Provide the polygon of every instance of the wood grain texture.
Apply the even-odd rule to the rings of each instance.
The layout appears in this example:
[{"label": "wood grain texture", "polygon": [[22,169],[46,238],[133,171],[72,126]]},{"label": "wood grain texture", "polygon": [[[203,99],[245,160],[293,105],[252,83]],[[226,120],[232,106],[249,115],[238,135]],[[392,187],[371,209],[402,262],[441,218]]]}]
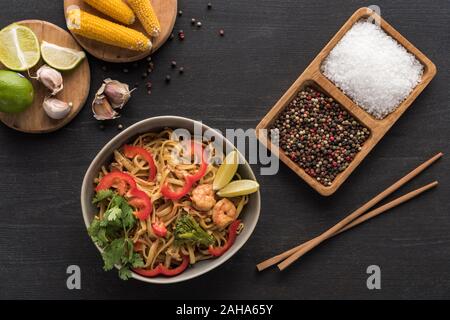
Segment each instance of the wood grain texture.
[{"label": "wood grain texture", "polygon": [[[84,107],[90,88],[90,72],[88,60],[84,59],[76,69],[69,71],[63,73],[64,89],[56,95],[56,98],[68,103],[72,102],[73,106],[70,112],[65,118],[58,120],[51,119],[44,111],[42,105],[44,99],[48,94],[48,89],[36,80],[30,78],[26,73],[21,73],[25,76],[32,82],[35,94],[33,103],[29,108],[22,112],[17,114],[12,114],[0,113],[0,120],[6,125],[16,130],[29,133],[48,133],[59,129],[69,123],[80,111]],[[17,22],[32,29],[35,33],[40,43],[46,41],[61,46],[78,50],[82,50],[81,48],[67,31],[49,22],[38,20],[26,20]],[[41,60],[35,67],[30,70],[31,75],[35,75],[36,71],[45,63]],[[4,68],[0,63],[0,69]]]},{"label": "wood grain texture", "polygon": [[[142,52],[124,49],[101,43],[97,41],[88,39],[78,35],[74,34],[73,35],[81,46],[87,51],[98,59],[110,62],[132,62],[142,59],[158,49],[164,44],[171,34],[177,15],[177,0],[150,0],[159,20],[161,27],[161,32],[159,36],[151,38],[152,42],[152,49],[146,52]],[[95,9],[91,7],[82,0],[64,0],[64,12],[66,13],[67,8],[72,5],[75,5],[79,7],[83,10],[109,20],[112,18],[106,16]],[[130,27],[147,35],[143,27],[138,20]]]},{"label": "wood grain texture", "polygon": [[[370,1],[319,0],[313,1],[283,0],[213,1],[213,10],[207,10],[205,1],[178,0],[183,16],[176,19],[175,30],[184,29],[186,41],[169,41],[152,56],[156,68],[147,80],[140,77],[148,62],[141,60],[136,68],[131,64],[109,64],[90,56],[92,83],[90,99],[105,77],[110,77],[130,84],[139,83],[121,117],[100,130],[89,107],[84,108],[74,120],[62,129],[47,135],[28,135],[0,126],[0,298],[7,299],[264,299],[450,299],[450,234],[450,174],[450,143],[449,72],[450,35],[447,30],[450,13],[450,4],[444,1],[378,0],[383,17],[434,61],[440,71],[427,88],[370,153],[335,194],[323,198],[282,163],[274,176],[260,176],[260,163],[252,166],[261,186],[262,206],[259,222],[251,238],[235,256],[219,268],[195,280],[168,286],[153,286],[134,281],[122,282],[114,272],[103,272],[101,257],[86,233],[79,203],[82,178],[94,156],[117,132],[119,122],[126,127],[147,117],[171,114],[194,118],[223,131],[228,128],[253,129],[354,11]],[[394,197],[437,179],[440,186],[420,197],[337,237],[282,273],[269,271],[259,274],[254,267],[256,263],[320,234],[438,150],[444,151],[445,156]],[[63,3],[52,0],[16,0],[13,7],[9,1],[0,1],[1,26],[32,17],[50,21],[64,27]],[[82,273],[82,290],[66,289],[66,268],[73,264],[79,265]],[[373,264],[379,265],[382,273],[382,290],[368,290],[366,268]],[[174,59],[186,69],[183,76],[171,69],[169,62]],[[192,16],[202,21],[204,26],[200,30],[190,25]],[[144,84],[151,79],[153,85],[152,94],[148,95]],[[170,85],[163,82],[167,73],[173,77]],[[217,31],[225,29],[225,37],[219,37]]]},{"label": "wood grain texture", "polygon": [[[368,8],[364,7],[357,10],[345,23],[300,76],[261,121],[256,128],[258,137],[262,143],[272,150],[276,147],[281,160],[299,176],[323,196],[329,196],[336,192],[349,176],[376,145],[436,75],[437,69],[433,62],[381,17]],[[371,16],[375,21],[379,21],[382,29],[415,56],[424,66],[424,71],[421,81],[404,101],[390,114],[381,120],[376,119],[361,108],[348,97],[335,85],[323,75],[320,69],[322,63],[329,53],[355,23]],[[298,93],[307,86],[311,86],[336,100],[360,122],[366,126],[371,132],[369,137],[348,167],[335,178],[330,186],[325,186],[309,175],[265,136],[270,127],[280,114]]]}]

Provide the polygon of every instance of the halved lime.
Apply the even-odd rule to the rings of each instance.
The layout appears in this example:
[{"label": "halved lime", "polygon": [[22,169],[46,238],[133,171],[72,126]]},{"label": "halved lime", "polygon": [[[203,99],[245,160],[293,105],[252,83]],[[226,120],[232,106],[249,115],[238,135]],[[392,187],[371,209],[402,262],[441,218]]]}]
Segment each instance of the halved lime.
[{"label": "halved lime", "polygon": [[250,180],[235,180],[237,181],[233,181],[228,184],[223,188],[217,192],[217,195],[221,197],[227,197],[225,198],[247,195],[255,192],[259,190],[259,185],[256,181]]},{"label": "halved lime", "polygon": [[0,31],[0,61],[9,69],[16,71],[24,71],[33,67],[40,61],[40,52],[38,39],[34,33],[30,28],[17,24],[11,24]]},{"label": "halved lime", "polygon": [[238,153],[235,151],[231,151],[225,158],[223,162],[219,168],[216,174],[215,178],[213,182],[213,190],[219,190],[227,185],[231,181],[235,174],[237,170],[238,166]]},{"label": "halved lime", "polygon": [[62,47],[42,40],[41,51],[43,59],[48,65],[56,69],[63,71],[71,70],[75,68],[85,57],[85,53],[82,51],[78,51],[70,48]]}]

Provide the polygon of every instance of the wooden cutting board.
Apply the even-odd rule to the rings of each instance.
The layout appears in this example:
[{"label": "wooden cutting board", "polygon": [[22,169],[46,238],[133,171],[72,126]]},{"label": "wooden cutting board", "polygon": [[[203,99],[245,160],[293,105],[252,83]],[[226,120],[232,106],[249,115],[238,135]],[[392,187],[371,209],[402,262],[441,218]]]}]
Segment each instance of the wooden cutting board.
[{"label": "wooden cutting board", "polygon": [[[63,72],[64,89],[55,98],[73,104],[71,111],[64,119],[56,120],[49,118],[43,109],[42,104],[45,97],[48,93],[48,89],[36,80],[30,78],[26,72],[21,73],[28,78],[32,82],[35,94],[33,104],[29,108],[22,112],[17,114],[12,114],[0,113],[0,120],[8,126],[16,130],[29,133],[45,133],[54,131],[59,129],[71,121],[78,113],[84,105],[88,96],[90,87],[90,69],[86,57],[74,70]],[[79,50],[83,50],[68,32],[53,24],[45,21],[37,20],[25,20],[17,23],[28,27],[32,29],[40,42],[43,40],[61,46]],[[39,67],[44,64],[42,60],[35,67],[30,70],[30,74],[34,76]],[[6,68],[0,64],[0,70]]]},{"label": "wooden cutting board", "polygon": [[[161,34],[157,37],[151,39],[153,45],[151,50],[144,52],[135,51],[116,47],[85,38],[81,36],[74,34],[73,35],[80,45],[89,53],[99,59],[109,62],[133,62],[144,58],[159,49],[166,41],[172,32],[175,22],[177,14],[177,0],[149,0],[152,4],[161,25]],[[64,0],[64,11],[66,16],[67,7],[74,5],[85,11],[105,19],[116,22],[111,18],[101,13],[87,4],[82,0]],[[137,18],[136,21],[133,25],[126,27],[130,27],[143,33],[148,36]]]},{"label": "wooden cutting board", "polygon": [[[282,161],[321,195],[328,196],[336,191],[402,115],[431,81],[436,74],[437,70],[433,62],[381,17],[370,9],[365,7],[357,10],[347,21],[304,71],[260,122],[256,129],[258,139],[273,152],[277,153]],[[420,83],[415,87],[407,98],[390,114],[383,119],[377,119],[366,112],[347,96],[335,85],[322,74],[320,68],[323,61],[351,27],[358,21],[371,17],[376,21],[380,21],[381,28],[417,58],[424,67],[424,72]],[[307,86],[311,86],[331,97],[347,110],[357,120],[370,130],[370,136],[348,167],[336,177],[331,186],[325,186],[309,175],[283,152],[277,145],[273,144],[267,136],[267,132],[278,116],[292,100],[298,92]]]}]

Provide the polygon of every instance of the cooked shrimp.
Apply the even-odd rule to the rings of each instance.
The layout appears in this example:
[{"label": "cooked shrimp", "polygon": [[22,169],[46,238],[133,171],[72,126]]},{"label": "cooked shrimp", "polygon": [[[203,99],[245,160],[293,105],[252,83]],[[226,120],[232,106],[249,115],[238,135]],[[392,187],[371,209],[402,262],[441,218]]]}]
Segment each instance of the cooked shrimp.
[{"label": "cooked shrimp", "polygon": [[215,197],[212,184],[204,184],[197,186],[194,190],[193,188],[191,199],[195,208],[202,211],[207,211],[214,207],[216,203]]},{"label": "cooked shrimp", "polygon": [[237,218],[237,211],[235,205],[229,200],[225,198],[216,203],[213,209],[212,217],[213,221],[218,227],[222,229],[224,228],[231,223]]}]

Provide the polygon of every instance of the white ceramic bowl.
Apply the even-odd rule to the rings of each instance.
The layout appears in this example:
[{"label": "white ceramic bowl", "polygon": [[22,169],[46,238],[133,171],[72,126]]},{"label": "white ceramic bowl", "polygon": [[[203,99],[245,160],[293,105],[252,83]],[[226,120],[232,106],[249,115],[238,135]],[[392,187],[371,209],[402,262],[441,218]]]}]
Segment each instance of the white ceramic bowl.
[{"label": "white ceramic bowl", "polygon": [[[84,178],[81,191],[81,203],[83,216],[86,227],[88,228],[96,213],[96,209],[92,204],[92,199],[94,195],[94,179],[100,170],[101,166],[107,164],[111,161],[114,150],[119,148],[126,143],[132,141],[132,138],[144,133],[160,131],[166,127],[186,129],[193,133],[194,125],[200,125],[203,131],[208,130],[214,130],[194,120],[182,117],[170,116],[161,116],[143,120],[131,126],[119,134],[103,147],[92,162],[87,171]],[[250,195],[248,203],[240,216],[245,226],[233,245],[225,254],[217,258],[199,262],[189,268],[179,275],[172,277],[163,277],[147,278],[134,273],[133,272],[132,277],[138,280],[150,283],[156,283],[165,284],[179,282],[197,277],[217,267],[232,257],[245,243],[249,238],[253,231],[257,223],[260,212],[260,191]],[[240,153],[241,158],[245,163],[239,165],[238,171],[243,178],[255,180],[256,179],[249,165]],[[232,143],[223,137],[223,141],[228,147],[232,147]],[[217,136],[221,136],[217,131]]]}]

